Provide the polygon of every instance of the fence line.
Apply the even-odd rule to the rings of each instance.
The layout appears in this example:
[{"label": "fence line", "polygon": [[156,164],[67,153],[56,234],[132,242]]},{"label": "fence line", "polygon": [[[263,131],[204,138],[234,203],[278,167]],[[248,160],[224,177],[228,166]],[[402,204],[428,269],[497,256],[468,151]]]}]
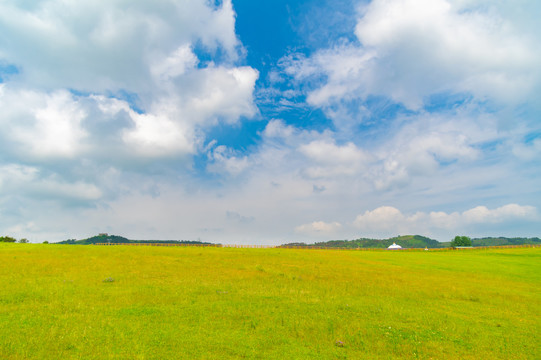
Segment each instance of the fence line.
[{"label": "fence line", "polygon": [[197,244],[175,243],[96,243],[93,245],[108,246],[118,245],[129,246],[165,246],[188,247],[209,247],[232,248],[266,248],[289,249],[320,250],[339,250],[362,251],[454,251],[477,250],[502,249],[513,248],[536,248],[541,247],[541,244],[506,245],[490,246],[464,247],[459,247],[455,248],[451,247],[443,248],[406,248],[398,249],[376,248],[361,248],[339,247],[304,246],[293,246],[281,245],[277,246],[269,245],[249,245],[227,244]]}]

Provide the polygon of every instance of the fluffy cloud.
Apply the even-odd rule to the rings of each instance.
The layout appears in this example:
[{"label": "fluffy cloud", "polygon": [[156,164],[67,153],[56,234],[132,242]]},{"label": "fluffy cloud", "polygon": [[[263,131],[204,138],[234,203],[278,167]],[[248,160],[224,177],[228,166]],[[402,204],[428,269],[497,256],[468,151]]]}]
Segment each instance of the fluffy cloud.
[{"label": "fluffy cloud", "polygon": [[295,228],[295,232],[306,235],[315,236],[322,236],[327,237],[335,235],[341,228],[343,226],[337,222],[328,223],[321,221],[317,221],[307,224],[301,225]]},{"label": "fluffy cloud", "polygon": [[293,53],[283,58],[281,64],[285,73],[293,77],[306,94],[308,104],[321,109],[334,123],[336,130],[335,138],[346,139],[365,155],[364,167],[311,167],[307,173],[314,177],[329,170],[345,170],[369,180],[379,192],[402,188],[424,177],[434,177],[447,167],[467,169],[475,164],[482,167],[491,158],[506,157],[510,152],[522,161],[532,161],[537,153],[538,109],[536,100],[541,84],[541,73],[536,64],[541,61],[539,38],[540,28],[532,16],[540,6],[532,1],[521,1],[520,8],[529,10],[527,14],[514,6],[482,0],[463,1],[453,0],[376,0],[360,4],[354,34],[357,41],[337,41],[333,47],[319,50],[308,56]]},{"label": "fluffy cloud", "polygon": [[375,152],[377,160],[370,168],[370,173],[377,189],[384,190],[404,186],[420,177],[433,176],[446,167],[459,165],[464,166],[475,164],[482,156],[480,148],[484,143],[498,140],[501,135],[497,132],[492,119],[483,120],[479,119],[473,120],[469,114],[454,113],[443,115],[423,115],[408,119],[404,125],[392,136],[383,139]]},{"label": "fluffy cloud", "polygon": [[[521,102],[532,97],[540,86],[541,74],[536,64],[541,61],[538,41],[530,36],[531,30],[516,26],[517,19],[511,16],[516,10],[499,7],[476,6],[475,2],[468,2],[448,0],[375,0],[360,8],[360,16],[354,32],[360,44],[345,43],[330,49],[321,50],[311,57],[286,61],[286,71],[299,79],[323,75],[325,81],[308,94],[308,102],[316,106],[327,106],[335,102],[355,98],[365,98],[369,95],[383,95],[416,110],[421,108],[427,96],[443,92],[460,93],[470,93],[480,99],[490,98],[500,102]],[[537,8],[535,4],[527,3],[526,8]]]},{"label": "fluffy cloud", "polygon": [[0,167],[0,188],[5,192],[16,196],[25,195],[40,199],[60,199],[65,202],[74,202],[76,203],[97,200],[102,196],[101,190],[93,184],[80,181],[68,182],[55,174],[45,174],[35,167],[26,166],[15,164],[5,165]]},{"label": "fluffy cloud", "polygon": [[466,223],[499,223],[515,219],[534,220],[538,217],[536,208],[531,206],[522,206],[515,204],[509,204],[504,206],[491,210],[484,206],[479,206],[462,213],[462,217]]},{"label": "fluffy cloud", "polygon": [[[121,0],[98,3],[90,1],[70,2],[49,0],[34,3],[5,1],[0,4],[0,63],[10,67],[10,75],[0,80],[0,125],[4,130],[0,134],[2,157],[0,167],[32,169],[34,176],[21,186],[10,186],[15,195],[46,194],[53,200],[71,196],[91,204],[110,200],[125,191],[121,182],[152,166],[158,174],[180,171],[163,164],[173,161],[185,169],[189,168],[189,157],[203,150],[207,129],[219,123],[236,124],[242,116],[250,117],[258,112],[252,98],[258,71],[250,67],[235,65],[244,51],[235,33],[235,14],[230,0],[215,5],[203,0],[161,1],[151,5],[143,1],[134,1],[128,6]],[[3,184],[14,183],[6,177]],[[113,182],[108,176],[116,172]]]},{"label": "fluffy cloud", "polygon": [[[0,228],[31,239],[52,240],[86,236],[105,231],[135,238],[201,239],[218,242],[273,243],[367,236],[379,237],[414,232],[446,239],[455,231],[505,234],[503,226],[528,225],[513,235],[531,234],[539,205],[535,197],[539,175],[539,124],[533,101],[539,89],[539,23],[534,10],[520,16],[514,6],[488,0],[374,0],[353,14],[352,41],[327,40],[336,45],[304,56],[294,54],[281,60],[282,68],[262,67],[260,73],[270,72],[267,89],[256,88],[259,71],[245,64],[244,51],[235,33],[235,15],[230,1],[166,0],[156,2],[112,0],[107,2],[46,0],[37,2],[8,0],[0,3]],[[209,138],[227,125],[250,138],[250,146],[230,144],[228,130]],[[240,124],[244,119],[259,116],[260,123]],[[531,1],[518,0],[525,9],[532,10]],[[533,207],[499,204],[530,203]],[[360,209],[374,209],[356,218]],[[453,208],[472,209],[453,213]]]},{"label": "fluffy cloud", "polygon": [[82,127],[81,122],[87,115],[75,98],[67,91],[61,90],[48,94],[30,90],[13,90],[4,84],[0,84],[0,107],[4,110],[0,117],[0,125],[5,129],[0,136],[4,144],[11,144],[11,148],[7,147],[6,152],[20,151],[22,155],[30,156],[34,158],[61,157],[72,158],[81,152],[87,133]]},{"label": "fluffy cloud", "polygon": [[343,146],[339,146],[331,142],[323,140],[317,140],[300,146],[299,151],[307,157],[315,165],[308,167],[305,171],[306,175],[311,178],[316,178],[333,177],[345,175],[354,175],[360,172],[368,161],[368,156],[362,150],[358,148],[352,143],[348,143]]},{"label": "fluffy cloud", "polygon": [[[119,153],[157,157],[195,153],[205,134],[198,128],[215,125],[220,121],[235,123],[242,116],[253,116],[256,112],[252,94],[259,72],[249,67],[238,67],[233,64],[243,51],[234,31],[235,15],[229,0],[216,7],[203,0],[164,1],[149,6],[145,1],[135,1],[127,8],[122,0],[96,4],[90,1],[69,2],[50,0],[32,4],[4,0],[0,6],[0,32],[6,36],[0,37],[0,62],[14,65],[18,70],[3,86],[0,95],[3,110],[0,121],[6,130],[5,136],[29,153],[43,157],[68,157],[96,152],[103,144],[94,130],[107,128],[120,135],[127,150]],[[224,54],[220,63],[209,61],[202,64],[197,53],[212,57],[219,52]]]},{"label": "fluffy cloud", "polygon": [[201,0],[175,1],[161,1],[151,6],[144,1],[133,1],[128,8],[123,0],[116,0],[97,3],[90,1],[67,2],[56,0],[49,0],[33,3],[22,3],[18,1],[3,1],[0,5],[0,33],[10,35],[0,37],[0,59],[19,67],[24,83],[47,88],[70,88],[93,92],[112,91],[127,89],[139,93],[148,88],[157,69],[159,74],[179,75],[182,67],[195,62],[187,50],[187,45],[199,41],[212,53],[221,47],[231,59],[237,58],[239,43],[234,30],[235,17],[230,0],[224,1],[220,7],[214,7]]},{"label": "fluffy cloud", "polygon": [[408,234],[421,232],[425,234],[439,234],[443,231],[472,231],[478,234],[487,231],[495,224],[502,224],[516,222],[532,223],[539,220],[539,214],[536,208],[532,206],[523,206],[516,204],[508,204],[491,210],[484,206],[479,206],[465,211],[461,213],[457,212],[450,213],[440,212],[418,212],[409,215],[402,213],[399,209],[389,206],[382,206],[357,216],[352,225],[367,233],[377,233],[390,235],[397,234]]},{"label": "fluffy cloud", "polygon": [[383,192],[407,186],[414,182],[436,176],[444,168],[457,169],[480,166],[479,159],[481,155],[480,147],[483,143],[499,140],[499,135],[495,129],[491,119],[474,121],[464,114],[448,114],[444,115],[428,115],[402,119],[404,124],[400,130],[380,138],[379,142],[364,147],[350,142],[338,144],[334,133],[327,131],[323,133],[296,128],[279,120],[270,121],[262,133],[263,143],[253,152],[244,156],[222,146],[216,148],[210,156],[214,163],[208,168],[213,171],[234,174],[247,171],[253,174],[264,172],[279,174],[288,173],[313,182],[312,188],[331,190],[343,186],[349,187],[360,186],[367,190],[375,190]]},{"label": "fluffy cloud", "polygon": [[231,175],[235,176],[241,173],[250,165],[250,161],[248,156],[236,156],[234,151],[225,146],[221,145],[214,148],[209,154],[209,158],[213,161],[208,165],[208,170],[212,172]]}]

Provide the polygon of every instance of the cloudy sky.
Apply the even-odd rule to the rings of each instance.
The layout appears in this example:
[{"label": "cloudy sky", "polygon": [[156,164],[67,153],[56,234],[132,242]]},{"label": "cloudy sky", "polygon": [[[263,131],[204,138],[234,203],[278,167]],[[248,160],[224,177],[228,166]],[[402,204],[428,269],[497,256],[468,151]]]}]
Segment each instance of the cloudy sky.
[{"label": "cloudy sky", "polygon": [[33,242],[81,239],[104,231],[134,239],[179,239],[244,244],[278,244],[289,242],[420,234],[446,242],[456,235],[485,236],[541,236],[541,30],[541,2],[534,0],[155,0],[42,0],[38,1],[0,0],[0,234],[27,238]]}]

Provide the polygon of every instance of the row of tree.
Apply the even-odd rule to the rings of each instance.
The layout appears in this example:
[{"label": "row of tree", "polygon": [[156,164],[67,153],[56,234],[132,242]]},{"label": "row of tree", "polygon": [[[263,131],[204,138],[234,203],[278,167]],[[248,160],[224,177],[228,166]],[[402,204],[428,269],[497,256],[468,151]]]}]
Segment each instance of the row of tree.
[{"label": "row of tree", "polygon": [[9,236],[0,236],[0,242],[4,242],[13,243],[17,242],[22,243],[28,243],[29,241],[25,238],[23,238],[17,241],[18,240],[14,238]]},{"label": "row of tree", "polygon": [[404,248],[434,248],[457,247],[467,247],[472,246],[473,241],[468,236],[456,236],[451,242],[442,242],[419,235],[401,235],[387,239],[378,239],[362,238],[354,240],[334,240],[323,242],[317,242],[313,244],[299,243],[292,243],[282,245],[284,246],[315,247],[336,248],[387,248],[394,243],[398,244]]}]

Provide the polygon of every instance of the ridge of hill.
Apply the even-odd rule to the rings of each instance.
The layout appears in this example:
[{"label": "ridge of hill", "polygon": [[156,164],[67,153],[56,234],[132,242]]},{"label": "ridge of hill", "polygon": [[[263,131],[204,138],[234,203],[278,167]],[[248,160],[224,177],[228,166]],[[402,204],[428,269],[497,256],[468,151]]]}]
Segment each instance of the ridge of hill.
[{"label": "ridge of hill", "polygon": [[537,244],[541,244],[541,239],[537,237],[527,238],[517,237],[513,238],[501,237],[487,237],[483,238],[476,238],[472,239],[472,244],[474,247],[479,246],[492,246],[513,245]]},{"label": "ridge of hill", "polygon": [[[404,248],[441,248],[450,247],[450,242],[442,242],[420,235],[403,235],[385,239],[381,239],[361,238],[353,240],[333,240],[322,242],[317,242],[312,244],[300,243],[291,243],[280,245],[283,246],[319,247],[338,248],[386,248],[394,243],[398,244]],[[84,245],[88,245],[100,243],[142,243],[177,244],[213,244],[208,242],[181,240],[131,240],[122,236],[105,234],[101,234],[80,240],[72,239],[59,242],[56,244]],[[472,247],[489,246],[515,245],[534,244],[541,244],[541,239],[538,237],[527,238],[519,237],[510,238],[506,237],[486,237],[482,238],[472,238]]]},{"label": "ridge of hill", "polygon": [[[394,243],[398,244],[404,248],[441,248],[450,247],[451,242],[442,242],[420,235],[403,235],[385,239],[381,239],[361,238],[353,240],[334,240],[322,242],[317,242],[312,244],[300,243],[292,243],[281,245],[284,246],[318,247],[339,248],[386,248]],[[488,246],[516,245],[535,244],[541,244],[541,239],[537,237],[527,238],[517,237],[513,238],[501,237],[486,237],[484,238],[476,238],[472,239],[472,243],[473,247]]]},{"label": "ridge of hill", "polygon": [[332,248],[336,247],[345,248],[386,248],[394,243],[395,243],[405,248],[438,248],[445,247],[445,244],[433,239],[419,235],[401,235],[403,236],[398,236],[387,239],[381,239],[361,238],[353,240],[334,240],[323,242],[317,242],[313,244],[297,243],[284,244],[284,246],[295,246],[318,247],[327,247]]},{"label": "ridge of hill", "polygon": [[84,245],[88,245],[100,243],[149,243],[172,244],[210,244],[212,243],[198,241],[178,240],[131,240],[121,236],[105,234],[100,234],[86,239],[77,240],[71,239],[59,242],[57,244]]}]

